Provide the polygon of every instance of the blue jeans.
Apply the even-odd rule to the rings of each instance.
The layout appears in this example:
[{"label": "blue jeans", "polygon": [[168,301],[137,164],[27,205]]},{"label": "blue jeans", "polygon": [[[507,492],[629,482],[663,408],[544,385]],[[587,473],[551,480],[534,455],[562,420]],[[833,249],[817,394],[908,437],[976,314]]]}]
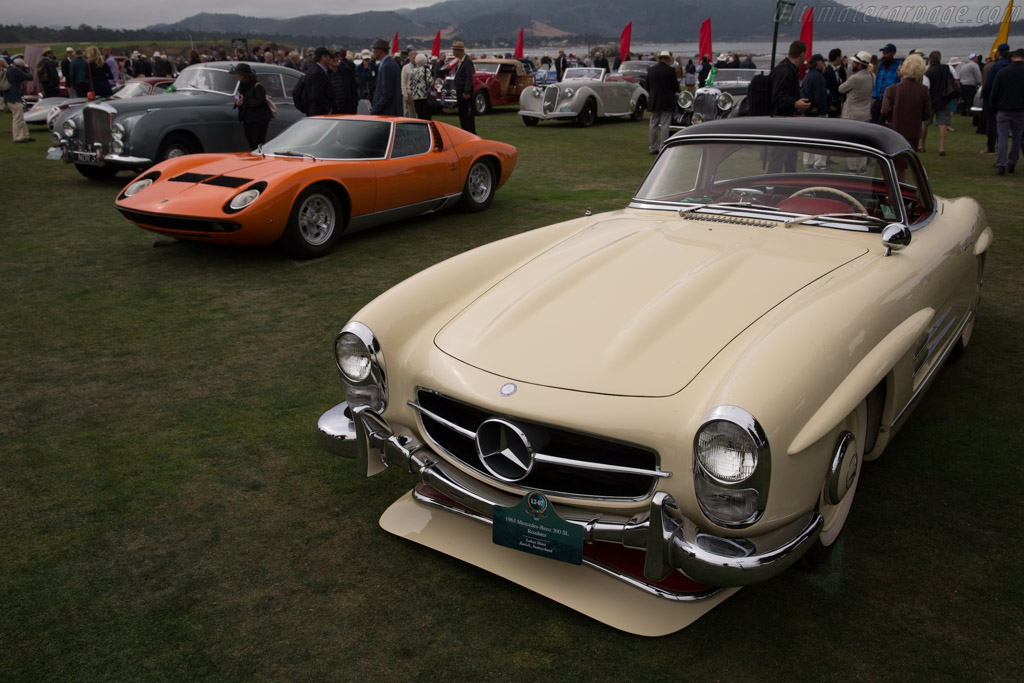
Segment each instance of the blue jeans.
[{"label": "blue jeans", "polygon": [[[1024,135],[1024,109],[1014,111],[1000,111],[996,113],[996,123],[998,134],[998,154],[996,163],[998,167],[1014,166],[1018,163],[1021,146]],[[1012,147],[1008,149],[1009,143],[1009,137],[1012,130],[1013,140]]]}]

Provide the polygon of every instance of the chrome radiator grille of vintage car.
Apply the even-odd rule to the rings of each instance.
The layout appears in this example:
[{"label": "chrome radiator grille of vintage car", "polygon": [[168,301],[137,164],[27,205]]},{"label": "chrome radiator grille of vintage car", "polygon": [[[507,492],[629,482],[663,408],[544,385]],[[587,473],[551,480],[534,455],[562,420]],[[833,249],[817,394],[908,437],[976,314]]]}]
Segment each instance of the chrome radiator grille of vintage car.
[{"label": "chrome radiator grille of vintage car", "polygon": [[522,419],[497,415],[426,389],[418,389],[417,402],[409,404],[419,412],[425,434],[447,455],[470,468],[486,479],[496,480],[481,460],[477,449],[478,432],[485,421],[497,419],[517,427],[529,436],[533,462],[531,471],[519,480],[505,482],[525,489],[566,496],[610,500],[639,500],[653,493],[658,478],[671,476],[659,468],[659,454],[649,449],[596,436],[553,427]]},{"label": "chrome radiator grille of vintage car", "polygon": [[84,121],[83,140],[89,151],[95,151],[95,143],[100,143],[104,152],[109,152],[112,140],[111,129],[111,115],[102,109],[85,106],[83,114]]},{"label": "chrome radiator grille of vintage car", "polygon": [[693,105],[693,113],[701,116],[703,121],[714,120],[717,116],[717,93],[697,93]]},{"label": "chrome radiator grille of vintage car", "polygon": [[543,108],[542,110],[544,114],[551,114],[556,108],[560,91],[558,87],[550,87],[544,90]]}]

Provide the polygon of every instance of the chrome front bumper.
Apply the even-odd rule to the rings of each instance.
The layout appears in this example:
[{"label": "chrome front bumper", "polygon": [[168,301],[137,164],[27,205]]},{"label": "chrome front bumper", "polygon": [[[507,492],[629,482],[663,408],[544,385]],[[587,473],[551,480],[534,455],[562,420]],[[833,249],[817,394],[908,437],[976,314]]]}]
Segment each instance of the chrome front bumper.
[{"label": "chrome front bumper", "polygon": [[153,160],[147,158],[122,155],[112,153],[108,154],[104,153],[100,144],[94,144],[94,151],[89,151],[77,149],[72,149],[70,144],[66,139],[60,141],[61,157],[65,163],[73,163],[97,166],[111,165],[126,168],[132,168],[147,167],[153,165]]},{"label": "chrome front bumper", "polygon": [[[563,515],[567,522],[583,526],[585,543],[616,543],[626,547],[646,551],[644,574],[649,581],[660,581],[677,569],[695,581],[718,587],[742,586],[765,581],[790,567],[818,538],[824,521],[819,513],[812,512],[766,535],[748,539],[720,537],[701,532],[695,523],[683,517],[670,494],[659,492],[654,495],[646,520],[621,522],[601,520],[600,514],[574,508],[564,508],[578,513]],[[471,485],[460,472],[455,471],[414,435],[405,430],[396,431],[379,415],[362,405],[350,410],[345,402],[325,412],[318,421],[318,440],[324,449],[337,455],[352,457],[350,442],[355,442],[357,467],[364,476],[371,476],[392,465],[410,471],[421,481],[472,512],[485,521],[493,519],[493,507],[503,504],[486,484]]]}]

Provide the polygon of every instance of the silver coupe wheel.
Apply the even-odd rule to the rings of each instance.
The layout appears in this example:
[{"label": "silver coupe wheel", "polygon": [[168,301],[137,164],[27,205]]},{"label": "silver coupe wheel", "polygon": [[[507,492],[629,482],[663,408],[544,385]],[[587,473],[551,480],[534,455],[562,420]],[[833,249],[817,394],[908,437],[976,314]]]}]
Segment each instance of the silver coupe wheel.
[{"label": "silver coupe wheel", "polygon": [[319,185],[306,189],[294,203],[283,239],[284,244],[292,254],[298,258],[313,258],[325,255],[332,250],[340,238],[344,227],[345,217],[337,191],[325,185]]},{"label": "silver coupe wheel", "polygon": [[332,198],[322,193],[317,192],[307,195],[301,202],[298,208],[297,223],[299,232],[305,242],[311,246],[320,246],[329,241],[335,230],[337,222],[337,209]]},{"label": "silver coupe wheel", "polygon": [[472,166],[467,175],[461,203],[463,208],[470,211],[480,211],[488,208],[493,199],[496,183],[496,174],[492,165],[487,160],[477,160]]}]

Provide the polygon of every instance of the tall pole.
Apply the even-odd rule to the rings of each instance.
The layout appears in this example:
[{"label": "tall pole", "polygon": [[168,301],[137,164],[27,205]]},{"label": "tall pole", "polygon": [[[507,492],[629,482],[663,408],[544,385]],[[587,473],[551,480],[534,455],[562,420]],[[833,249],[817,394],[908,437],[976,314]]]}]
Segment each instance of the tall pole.
[{"label": "tall pole", "polygon": [[776,10],[774,17],[774,26],[772,56],[771,61],[770,68],[774,68],[776,59],[776,49],[778,33],[778,28],[780,24],[788,25],[792,24],[796,4],[795,0],[777,0]]}]

